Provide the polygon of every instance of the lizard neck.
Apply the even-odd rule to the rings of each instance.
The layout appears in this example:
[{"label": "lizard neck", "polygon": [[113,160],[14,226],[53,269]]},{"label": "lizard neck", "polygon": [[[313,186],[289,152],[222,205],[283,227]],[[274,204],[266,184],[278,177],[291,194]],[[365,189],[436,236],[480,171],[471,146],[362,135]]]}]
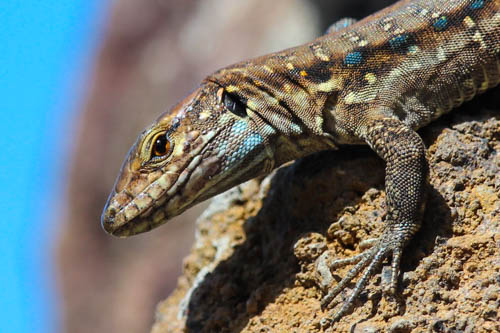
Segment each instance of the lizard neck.
[{"label": "lizard neck", "polygon": [[[275,166],[300,157],[319,151],[329,149],[335,149],[337,145],[333,137],[325,128],[324,110],[328,100],[337,95],[342,88],[341,74],[335,72],[336,66],[332,66],[320,49],[312,49],[306,45],[235,64],[220,70],[210,76],[206,80],[224,87],[226,91],[237,96],[240,100],[246,104],[250,120],[255,122],[266,143],[270,145],[274,155]],[[323,60],[317,57],[322,56]]]}]

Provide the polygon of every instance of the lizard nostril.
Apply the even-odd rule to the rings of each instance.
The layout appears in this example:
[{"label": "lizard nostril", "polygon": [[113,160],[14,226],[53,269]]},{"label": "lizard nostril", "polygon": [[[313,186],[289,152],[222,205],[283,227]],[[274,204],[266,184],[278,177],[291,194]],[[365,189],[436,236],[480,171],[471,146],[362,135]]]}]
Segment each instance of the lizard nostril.
[{"label": "lizard nostril", "polygon": [[111,219],[115,217],[117,212],[115,208],[109,208],[108,213],[107,215],[109,216],[107,217]]},{"label": "lizard nostril", "polygon": [[106,230],[114,224],[117,212],[116,208],[111,208],[106,209],[103,214],[102,217],[102,221],[101,221],[103,226]]}]

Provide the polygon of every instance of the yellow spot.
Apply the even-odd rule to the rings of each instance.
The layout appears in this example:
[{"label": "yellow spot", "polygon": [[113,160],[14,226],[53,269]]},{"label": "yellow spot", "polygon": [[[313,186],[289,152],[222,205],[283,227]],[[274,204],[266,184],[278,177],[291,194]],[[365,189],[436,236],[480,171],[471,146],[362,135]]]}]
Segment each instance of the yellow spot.
[{"label": "yellow spot", "polygon": [[226,87],[227,92],[234,92],[239,90],[239,88],[233,85],[230,85]]},{"label": "yellow spot", "polygon": [[405,30],[401,28],[399,28],[395,30],[394,33],[395,35],[402,34],[406,31]]},{"label": "yellow spot", "polygon": [[247,102],[247,107],[251,109],[252,110],[258,110],[258,103],[252,99],[249,99]]},{"label": "yellow spot", "polygon": [[375,99],[376,97],[376,89],[366,89],[356,92],[351,92],[346,95],[344,99],[345,103],[348,104],[357,104],[369,102]]},{"label": "yellow spot", "polygon": [[316,86],[317,90],[323,92],[329,92],[342,89],[342,81],[341,77],[332,77],[331,79],[325,82],[321,83]]},{"label": "yellow spot", "polygon": [[432,14],[432,18],[436,18],[435,19],[439,17],[441,14],[439,12],[435,12]]},{"label": "yellow spot", "polygon": [[346,104],[353,104],[357,97],[356,98],[356,94],[355,92],[351,92],[347,94],[344,99]]},{"label": "yellow spot", "polygon": [[479,43],[480,44],[480,48],[484,48],[486,46],[482,36],[480,32],[478,31],[477,30],[473,36],[473,39],[474,41]]},{"label": "yellow spot", "polygon": [[305,70],[301,70],[303,71],[300,71],[300,75],[303,77],[306,77],[308,75],[306,71]]},{"label": "yellow spot", "polygon": [[359,40],[359,36],[355,36],[357,35],[353,36],[350,38],[351,43],[352,42],[357,42]]},{"label": "yellow spot", "polygon": [[390,23],[386,24],[383,26],[384,31],[388,31],[392,28],[392,24]]},{"label": "yellow spot", "polygon": [[368,41],[367,40],[363,40],[361,41],[360,41],[358,45],[361,47],[363,47],[367,45],[368,43]]},{"label": "yellow spot", "polygon": [[287,63],[287,65],[286,66],[288,70],[293,70],[294,69],[294,65],[291,63]]},{"label": "yellow spot", "polygon": [[275,98],[271,96],[265,95],[265,98],[268,103],[272,105],[276,105],[279,104],[279,101]]},{"label": "yellow spot", "polygon": [[476,25],[475,23],[470,16],[466,16],[463,21],[464,23],[467,27],[468,28],[472,28]]},{"label": "yellow spot", "polygon": [[436,51],[437,51],[437,59],[441,62],[445,61],[447,57],[445,52],[443,48],[439,47],[438,47]]},{"label": "yellow spot", "polygon": [[288,95],[291,91],[292,93],[292,86],[290,84],[286,83],[283,85],[283,89]]},{"label": "yellow spot", "polygon": [[497,13],[493,16],[492,21],[493,22],[500,22],[500,13]]},{"label": "yellow spot", "polygon": [[318,129],[322,129],[323,125],[323,117],[317,116],[315,119],[316,125]]},{"label": "yellow spot", "polygon": [[210,109],[205,109],[201,112],[200,113],[198,119],[201,120],[205,120],[209,118],[211,114],[212,113],[208,110]]},{"label": "yellow spot", "polygon": [[286,82],[283,86],[283,90],[287,93],[291,93],[292,89],[291,85],[287,83]]},{"label": "yellow spot", "polygon": [[325,61],[330,61],[330,58],[325,54],[321,54],[318,58],[321,60],[327,62]]},{"label": "yellow spot", "polygon": [[315,56],[321,60],[324,61],[329,61],[330,59],[323,51],[321,48],[315,48],[314,51]]},{"label": "yellow spot", "polygon": [[274,73],[274,70],[270,67],[266,65],[263,65],[263,69],[270,73]]},{"label": "yellow spot", "polygon": [[365,80],[370,84],[371,84],[375,83],[377,79],[375,75],[376,74],[371,73],[367,73],[365,76]]}]

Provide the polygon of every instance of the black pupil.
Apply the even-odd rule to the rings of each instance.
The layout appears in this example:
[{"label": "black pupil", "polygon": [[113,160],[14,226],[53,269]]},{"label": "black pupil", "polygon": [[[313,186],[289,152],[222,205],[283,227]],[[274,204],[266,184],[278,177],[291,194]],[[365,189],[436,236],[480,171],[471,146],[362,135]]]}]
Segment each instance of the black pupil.
[{"label": "black pupil", "polygon": [[155,142],[155,154],[158,155],[163,155],[167,153],[167,144],[168,142],[166,136],[162,135],[163,136],[158,137]]},{"label": "black pupil", "polygon": [[241,117],[243,117],[247,116],[246,110],[246,106],[242,103],[235,97],[231,95],[226,93],[224,96],[224,104],[229,111]]}]

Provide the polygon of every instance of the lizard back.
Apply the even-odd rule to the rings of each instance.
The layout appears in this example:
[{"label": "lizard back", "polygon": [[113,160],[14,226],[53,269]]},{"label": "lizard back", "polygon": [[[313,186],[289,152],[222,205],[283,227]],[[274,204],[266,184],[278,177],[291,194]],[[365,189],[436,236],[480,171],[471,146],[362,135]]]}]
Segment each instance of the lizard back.
[{"label": "lizard back", "polygon": [[325,130],[333,134],[337,143],[354,143],[348,129],[363,119],[363,115],[375,105],[387,107],[388,115],[396,116],[414,129],[420,128],[455,107],[494,86],[500,82],[500,2],[496,0],[472,0],[408,1],[399,2],[344,29],[321,37],[307,44],[233,65],[219,71],[207,79],[222,85],[237,95],[250,106],[263,110],[261,115],[276,129],[293,135],[294,128],[284,128],[277,115],[295,125],[295,133],[299,135],[304,132],[322,134]]}]

